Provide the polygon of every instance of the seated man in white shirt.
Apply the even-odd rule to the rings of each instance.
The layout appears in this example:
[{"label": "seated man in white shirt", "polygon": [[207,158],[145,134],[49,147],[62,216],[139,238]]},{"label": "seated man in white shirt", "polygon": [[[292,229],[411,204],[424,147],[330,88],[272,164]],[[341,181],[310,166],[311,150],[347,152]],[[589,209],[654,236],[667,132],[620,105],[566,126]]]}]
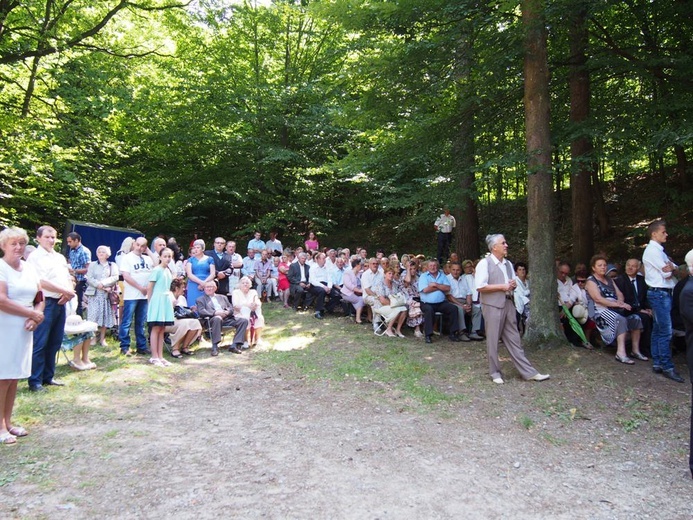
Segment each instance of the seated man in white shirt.
[{"label": "seated man in white shirt", "polygon": [[[465,315],[471,313],[472,307],[472,292],[468,286],[462,274],[462,267],[457,261],[450,264],[450,272],[447,276],[450,283],[450,292],[446,295],[447,299],[457,307],[458,313],[458,320],[459,324],[465,324]],[[468,342],[470,339],[464,328],[460,327],[458,337],[463,341]]]},{"label": "seated man in white shirt", "polygon": [[570,324],[569,319],[565,315],[561,306],[565,306],[570,311],[578,299],[579,291],[575,291],[572,280],[570,276],[571,267],[569,263],[562,261],[558,263],[557,272],[557,284],[559,307],[559,315],[561,323],[563,327],[564,333],[569,342],[575,346],[588,348],[587,346],[573,329]]},{"label": "seated man in white shirt", "polygon": [[[309,275],[309,280],[310,286],[308,290],[315,298],[315,317],[323,320],[325,308],[328,312],[332,312],[341,299],[338,290],[333,290],[333,285],[332,276],[326,266],[326,254],[320,253],[315,256],[315,264],[310,268]],[[329,295],[331,299],[325,307],[325,299]]]}]

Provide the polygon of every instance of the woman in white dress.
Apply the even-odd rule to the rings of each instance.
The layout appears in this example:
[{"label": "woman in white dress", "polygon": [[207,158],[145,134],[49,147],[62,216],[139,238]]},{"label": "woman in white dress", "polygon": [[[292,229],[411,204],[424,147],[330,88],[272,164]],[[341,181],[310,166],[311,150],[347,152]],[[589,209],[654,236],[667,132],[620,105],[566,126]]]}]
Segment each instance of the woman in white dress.
[{"label": "woman in white dress", "polygon": [[38,275],[32,266],[21,260],[28,240],[27,232],[19,228],[8,228],[0,232],[0,247],[5,255],[0,261],[0,329],[3,335],[3,346],[0,350],[0,445],[9,445],[16,444],[16,439],[27,435],[27,431],[21,427],[12,425],[11,418],[16,395],[18,379],[29,377],[31,372],[33,337],[34,330],[44,319],[43,310],[44,304]]},{"label": "woman in white dress", "polygon": [[247,319],[249,323],[246,334],[246,341],[251,347],[258,344],[262,345],[261,335],[264,324],[264,319],[261,308],[262,304],[256,290],[250,288],[252,284],[250,278],[245,276],[240,279],[238,286],[232,293],[232,303],[235,317]]}]

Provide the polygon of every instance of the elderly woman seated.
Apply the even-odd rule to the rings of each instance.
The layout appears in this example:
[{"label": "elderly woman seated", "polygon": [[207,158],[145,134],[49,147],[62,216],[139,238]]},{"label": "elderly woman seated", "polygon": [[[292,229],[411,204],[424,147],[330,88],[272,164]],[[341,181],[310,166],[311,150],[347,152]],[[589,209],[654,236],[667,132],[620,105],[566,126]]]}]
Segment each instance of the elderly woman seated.
[{"label": "elderly woman seated", "polygon": [[353,305],[356,314],[355,319],[355,323],[362,323],[361,316],[364,305],[363,294],[359,277],[364,263],[359,255],[353,255],[350,260],[351,269],[345,270],[342,281],[343,283],[341,291],[341,295],[343,300]]},{"label": "elderly woman seated", "polygon": [[246,334],[246,342],[250,346],[263,345],[261,337],[262,329],[264,326],[264,319],[261,308],[262,304],[258,295],[257,291],[251,288],[252,283],[250,277],[244,276],[239,281],[238,287],[232,292],[232,303],[235,318],[243,318],[248,320],[248,326]]},{"label": "elderly woman seated", "polygon": [[[396,269],[390,266],[384,268],[383,278],[372,288],[376,295],[376,300],[373,306],[373,311],[381,316],[385,320],[387,327],[383,334],[392,337],[405,337],[402,332],[401,329],[407,317],[406,296],[402,291],[401,285],[399,281],[396,277]],[[397,327],[393,332],[393,326]]]},{"label": "elderly woman seated", "polygon": [[170,334],[171,346],[171,355],[176,358],[181,358],[185,355],[193,355],[190,347],[199,337],[202,331],[202,327],[194,312],[189,309],[187,301],[183,294],[185,290],[185,282],[181,279],[174,279],[171,283],[171,300],[174,307],[174,325],[165,327],[165,332]]}]

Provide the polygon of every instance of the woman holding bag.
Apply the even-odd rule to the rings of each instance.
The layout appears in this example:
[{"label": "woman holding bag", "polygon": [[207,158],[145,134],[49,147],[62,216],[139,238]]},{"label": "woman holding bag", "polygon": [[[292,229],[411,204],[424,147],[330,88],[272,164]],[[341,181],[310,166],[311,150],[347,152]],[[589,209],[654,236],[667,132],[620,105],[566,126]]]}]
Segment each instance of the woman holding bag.
[{"label": "woman holding bag", "polygon": [[86,274],[87,288],[84,293],[88,300],[87,309],[87,320],[96,323],[99,327],[99,344],[103,347],[107,346],[105,339],[106,330],[116,325],[112,302],[118,302],[118,290],[119,270],[116,264],[108,260],[111,254],[109,246],[101,245],[96,249],[97,262],[91,262]]}]

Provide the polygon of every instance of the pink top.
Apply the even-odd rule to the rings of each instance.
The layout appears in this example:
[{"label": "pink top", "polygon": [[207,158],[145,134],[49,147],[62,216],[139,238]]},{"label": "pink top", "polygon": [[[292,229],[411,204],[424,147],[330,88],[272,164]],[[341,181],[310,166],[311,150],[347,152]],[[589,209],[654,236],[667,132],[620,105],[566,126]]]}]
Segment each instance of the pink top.
[{"label": "pink top", "polygon": [[319,244],[317,240],[306,240],[304,244],[306,248],[313,251],[317,251],[319,248]]}]

